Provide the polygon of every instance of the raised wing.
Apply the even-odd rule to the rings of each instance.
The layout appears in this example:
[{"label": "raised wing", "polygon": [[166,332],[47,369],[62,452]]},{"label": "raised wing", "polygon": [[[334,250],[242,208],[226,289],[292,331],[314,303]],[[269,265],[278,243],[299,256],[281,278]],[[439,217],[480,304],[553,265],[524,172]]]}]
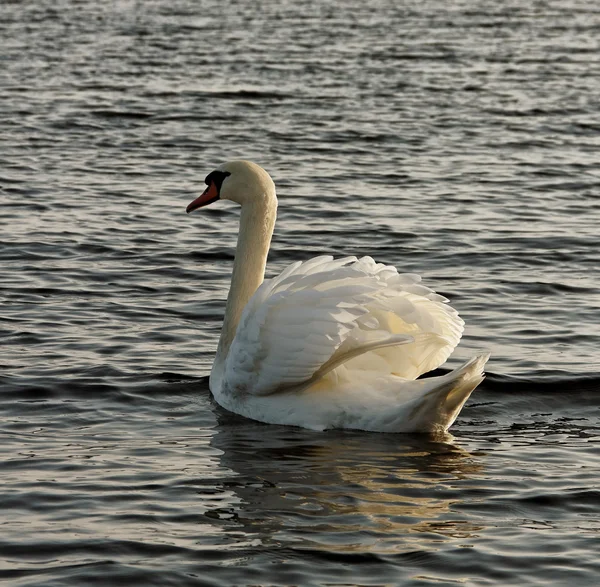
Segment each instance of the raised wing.
[{"label": "raised wing", "polygon": [[350,377],[353,370],[392,373],[410,380],[441,365],[459,342],[464,324],[445,299],[419,283],[420,277],[413,274],[399,274],[394,267],[377,264],[370,257],[334,259],[328,255],[290,265],[277,277],[264,281],[249,301],[243,313],[225,363],[225,384],[231,391],[263,395],[296,387],[319,377],[335,369]]}]

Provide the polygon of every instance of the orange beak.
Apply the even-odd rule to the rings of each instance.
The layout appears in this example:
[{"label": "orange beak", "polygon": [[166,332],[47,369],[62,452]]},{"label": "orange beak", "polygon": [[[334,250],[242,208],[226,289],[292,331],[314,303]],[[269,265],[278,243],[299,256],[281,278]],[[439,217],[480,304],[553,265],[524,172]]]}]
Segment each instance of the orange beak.
[{"label": "orange beak", "polygon": [[205,206],[210,204],[219,199],[219,193],[217,187],[214,182],[211,182],[201,196],[192,201],[186,208],[186,212],[189,213],[197,209]]}]

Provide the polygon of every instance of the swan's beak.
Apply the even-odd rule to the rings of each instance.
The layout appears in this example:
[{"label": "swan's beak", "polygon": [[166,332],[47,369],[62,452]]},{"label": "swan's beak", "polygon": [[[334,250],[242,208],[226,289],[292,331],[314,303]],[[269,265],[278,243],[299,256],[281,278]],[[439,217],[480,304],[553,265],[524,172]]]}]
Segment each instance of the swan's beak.
[{"label": "swan's beak", "polygon": [[186,208],[186,212],[189,213],[197,209],[205,206],[210,204],[219,199],[219,192],[215,183],[211,182],[202,195],[197,198],[190,203]]}]

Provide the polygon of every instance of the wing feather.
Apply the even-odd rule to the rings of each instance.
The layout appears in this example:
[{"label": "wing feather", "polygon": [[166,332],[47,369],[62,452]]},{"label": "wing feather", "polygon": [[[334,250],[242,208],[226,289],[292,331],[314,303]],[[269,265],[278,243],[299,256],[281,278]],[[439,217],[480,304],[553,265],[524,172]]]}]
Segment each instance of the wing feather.
[{"label": "wing feather", "polygon": [[330,256],[320,256],[303,263],[294,263],[274,278],[263,282],[245,307],[225,364],[225,383],[231,391],[264,395],[284,389],[302,388],[302,384],[331,371],[351,377],[353,370],[376,369],[411,379],[442,364],[458,343],[462,334],[463,322],[456,311],[447,304],[447,299],[422,284],[419,276],[411,273],[399,274],[395,268],[378,263],[369,257],[348,257],[335,260]]}]

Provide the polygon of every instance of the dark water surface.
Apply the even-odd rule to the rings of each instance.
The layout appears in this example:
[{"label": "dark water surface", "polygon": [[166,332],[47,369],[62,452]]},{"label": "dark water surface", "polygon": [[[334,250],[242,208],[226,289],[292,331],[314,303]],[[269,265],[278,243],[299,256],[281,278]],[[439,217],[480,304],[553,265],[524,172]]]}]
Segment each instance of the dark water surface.
[{"label": "dark water surface", "polygon": [[[597,586],[600,569],[600,383],[598,345],[600,330],[600,9],[591,1],[286,2],[224,3],[164,0],[107,2],[31,0],[0,3],[0,580],[16,586],[145,585],[434,585]],[[256,160],[270,171],[279,187],[280,211],[269,262],[269,274],[319,253],[368,255],[424,277],[425,282],[449,297],[468,323],[456,361],[485,346],[492,351],[488,375],[446,438],[342,432],[319,433],[254,423],[223,412],[210,398],[207,379],[221,323],[239,213],[225,202],[187,218],[184,206],[202,190],[202,178],[222,161],[240,157]]]}]

